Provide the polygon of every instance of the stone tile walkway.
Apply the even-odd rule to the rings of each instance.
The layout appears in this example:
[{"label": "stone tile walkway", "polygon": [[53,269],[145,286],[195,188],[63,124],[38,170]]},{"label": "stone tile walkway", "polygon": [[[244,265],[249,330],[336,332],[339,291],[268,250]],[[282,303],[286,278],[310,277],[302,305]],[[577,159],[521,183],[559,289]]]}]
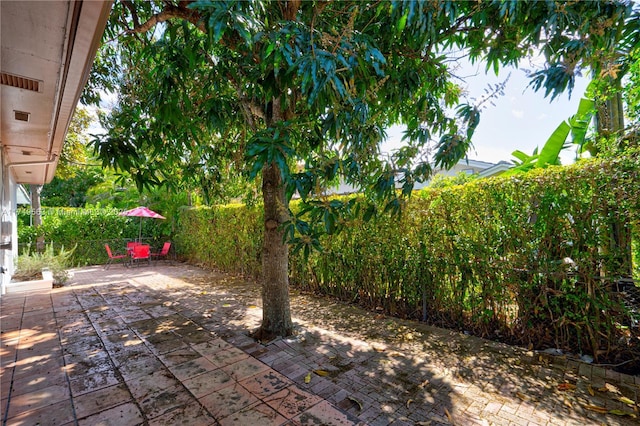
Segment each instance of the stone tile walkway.
[{"label": "stone tile walkway", "polygon": [[[298,335],[263,344],[250,339],[246,334],[260,323],[259,288],[253,283],[186,265],[154,266],[132,270],[115,266],[106,271],[99,267],[80,268],[65,287],[48,291],[5,295],[1,297],[0,404],[2,425],[371,425],[637,425],[640,377],[621,375],[602,368],[557,357],[551,357],[412,322],[377,317],[353,307],[293,292],[292,304]],[[326,321],[318,319],[318,312],[327,312]]]}]

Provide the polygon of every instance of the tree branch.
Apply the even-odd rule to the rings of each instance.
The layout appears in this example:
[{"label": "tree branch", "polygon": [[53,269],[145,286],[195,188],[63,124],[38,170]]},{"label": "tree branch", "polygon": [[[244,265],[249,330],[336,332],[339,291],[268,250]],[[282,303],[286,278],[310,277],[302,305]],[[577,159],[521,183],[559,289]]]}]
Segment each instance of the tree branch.
[{"label": "tree branch", "polygon": [[287,0],[284,6],[283,16],[285,20],[296,21],[296,16],[301,4],[301,0]]},{"label": "tree branch", "polygon": [[[173,19],[182,19],[191,23],[199,30],[206,34],[206,28],[200,14],[196,11],[188,9],[188,5],[194,1],[190,0],[182,0],[176,5],[168,1],[164,1],[164,9],[150,17],[147,21],[140,23],[133,4],[128,0],[121,0],[131,13],[134,27],[125,32],[132,34],[138,34],[148,32],[158,24]],[[229,80],[236,91],[244,115],[248,125],[255,131],[257,128],[254,118],[260,118],[264,120],[266,118],[265,113],[262,107],[246,97],[237,81],[232,75],[228,75]],[[292,0],[285,5],[285,14],[294,18],[300,5],[300,0]],[[205,52],[204,56],[211,66],[216,66],[209,55]],[[222,45],[229,45],[228,40],[221,40]]]},{"label": "tree branch", "polygon": [[137,13],[133,4],[128,0],[122,0],[121,3],[130,11],[134,25],[134,28],[140,26],[139,19]]},{"label": "tree branch", "polygon": [[165,9],[154,15],[145,22],[136,25],[134,19],[134,27],[127,32],[132,33],[144,33],[150,30],[159,23],[176,18],[185,20],[191,23],[201,31],[206,33],[206,29],[204,23],[201,19],[201,15],[196,11],[187,9],[188,2],[183,1],[177,6],[167,3]]},{"label": "tree branch", "polygon": [[[244,95],[237,81],[233,75],[227,74],[229,81],[235,90],[248,126],[254,131],[258,130],[255,122],[254,117],[265,119],[265,114],[261,107],[253,102]],[[205,57],[211,66],[215,67],[216,66],[209,54],[204,54]]]}]

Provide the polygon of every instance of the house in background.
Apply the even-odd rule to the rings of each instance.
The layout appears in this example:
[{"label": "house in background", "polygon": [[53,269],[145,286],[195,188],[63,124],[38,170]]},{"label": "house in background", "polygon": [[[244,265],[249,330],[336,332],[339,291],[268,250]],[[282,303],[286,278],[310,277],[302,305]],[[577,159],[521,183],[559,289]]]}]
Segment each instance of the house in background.
[{"label": "house in background", "polygon": [[[501,161],[498,163],[493,163],[475,160],[467,160],[465,159],[458,162],[454,167],[449,170],[443,169],[435,169],[433,175],[455,176],[459,173],[476,174],[482,178],[496,176],[513,167],[512,163],[505,161]],[[336,188],[332,188],[327,191],[328,194],[340,194],[342,195],[360,192],[358,189],[348,184],[341,182]],[[419,190],[429,185],[430,181],[420,183],[416,182],[414,186],[414,190]]]},{"label": "house in background", "polygon": [[[497,163],[493,163],[476,160],[464,159],[458,162],[455,166],[448,170],[444,169],[435,169],[433,175],[455,176],[462,172],[471,175],[477,175],[481,178],[484,178],[496,176],[513,167],[512,163],[505,161],[501,161]],[[430,180],[423,183],[416,183],[413,189],[421,189],[429,185]]]},{"label": "house in background", "polygon": [[434,170],[434,174],[441,174],[447,176],[454,176],[461,172],[468,174],[476,174],[480,177],[489,177],[498,175],[512,167],[513,164],[505,161],[501,161],[498,163],[493,163],[482,161],[468,159],[470,160],[462,159],[450,170],[438,169]]},{"label": "house in background", "polygon": [[68,127],[80,96],[85,85],[111,9],[112,0],[76,0],[24,1],[1,0],[0,5],[0,176],[0,206],[1,210],[0,233],[0,294],[4,294],[13,274],[14,260],[17,255],[17,218],[18,188],[20,184],[43,185],[53,179]]}]

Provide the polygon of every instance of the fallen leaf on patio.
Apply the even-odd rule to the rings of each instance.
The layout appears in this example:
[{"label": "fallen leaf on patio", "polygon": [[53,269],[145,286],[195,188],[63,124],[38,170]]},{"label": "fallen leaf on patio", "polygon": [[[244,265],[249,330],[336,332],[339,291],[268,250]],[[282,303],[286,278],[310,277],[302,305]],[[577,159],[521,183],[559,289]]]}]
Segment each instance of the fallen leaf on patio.
[{"label": "fallen leaf on patio", "polygon": [[225,307],[231,307],[231,304],[227,303],[226,303],[221,306]]},{"label": "fallen leaf on patio", "polygon": [[251,309],[255,309],[259,307],[255,305],[254,305],[249,305],[248,308]]},{"label": "fallen leaf on patio", "polygon": [[305,384],[306,384],[310,383],[311,379],[311,373],[309,373],[305,376],[304,380]]},{"label": "fallen leaf on patio", "polygon": [[383,319],[386,317],[382,314],[378,314],[380,315],[377,315],[373,318],[377,320]]},{"label": "fallen leaf on patio", "polygon": [[418,422],[414,424],[417,426],[427,426],[431,425],[432,421],[422,421],[424,422]]},{"label": "fallen leaf on patio", "polygon": [[591,396],[595,396],[595,392],[591,385],[589,384],[587,388],[588,391]]},{"label": "fallen leaf on patio", "polygon": [[445,415],[446,415],[448,419],[451,424],[454,424],[453,418],[452,416],[446,408],[444,409]]},{"label": "fallen leaf on patio", "polygon": [[627,412],[620,410],[611,410],[607,413],[619,416],[628,416],[633,418],[637,418],[637,416],[633,413]]},{"label": "fallen leaf on patio", "polygon": [[413,402],[413,399],[408,399],[406,403],[407,410],[408,409],[409,409],[410,404]]},{"label": "fallen leaf on patio", "polygon": [[200,295],[205,295],[208,293],[206,291],[202,291],[201,293],[200,291]]},{"label": "fallen leaf on patio", "polygon": [[618,400],[628,405],[633,406],[635,405],[635,401],[632,400],[626,397],[622,396],[618,398]]},{"label": "fallen leaf on patio", "polygon": [[594,405],[584,405],[584,409],[585,408],[589,410],[604,414],[608,413],[609,410],[607,408]]},{"label": "fallen leaf on patio", "polygon": [[331,374],[327,371],[323,370],[313,370],[314,373],[322,377],[330,376],[328,375]]},{"label": "fallen leaf on patio", "polygon": [[419,385],[420,388],[424,388],[425,386],[429,385],[429,381],[428,379],[424,381]]},{"label": "fallen leaf on patio", "polygon": [[563,391],[573,391],[576,389],[576,385],[575,385],[568,383],[562,383],[558,385],[558,390]]},{"label": "fallen leaf on patio", "polygon": [[565,398],[563,402],[567,407],[572,408],[573,408],[573,406],[571,402],[567,399]]},{"label": "fallen leaf on patio", "polygon": [[376,346],[372,346],[372,349],[375,351],[380,352],[384,352],[385,350],[384,348],[380,348]]},{"label": "fallen leaf on patio", "polygon": [[359,411],[362,411],[363,407],[361,402],[355,398],[351,396],[348,396],[347,398],[358,406]]},{"label": "fallen leaf on patio", "polygon": [[616,393],[620,393],[619,389],[615,386],[611,384],[607,383],[605,383],[605,386],[598,389],[598,391],[603,392],[609,392]]},{"label": "fallen leaf on patio", "polygon": [[529,401],[531,398],[524,394],[520,392],[515,392],[516,397],[524,401]]},{"label": "fallen leaf on patio", "polygon": [[414,333],[409,332],[409,333],[404,334],[404,339],[409,340],[414,340],[416,336]]}]

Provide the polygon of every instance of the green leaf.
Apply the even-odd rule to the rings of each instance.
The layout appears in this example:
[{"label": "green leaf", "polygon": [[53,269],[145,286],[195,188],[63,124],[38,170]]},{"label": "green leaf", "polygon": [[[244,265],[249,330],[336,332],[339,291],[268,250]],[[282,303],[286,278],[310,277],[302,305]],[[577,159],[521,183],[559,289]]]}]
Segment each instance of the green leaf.
[{"label": "green leaf", "polygon": [[522,151],[518,150],[516,150],[512,152],[512,156],[516,157],[519,160],[523,162],[525,162],[531,159],[532,157]]},{"label": "green leaf", "polygon": [[405,12],[397,23],[396,32],[398,34],[402,33],[406,25],[408,17],[409,11],[410,10],[406,10]]},{"label": "green leaf", "polygon": [[628,416],[632,418],[637,418],[636,414],[630,412],[614,409],[616,410],[611,410],[607,413],[619,416]]},{"label": "green leaf", "polygon": [[577,114],[576,114],[569,119],[569,123],[571,127],[572,142],[582,147],[585,143],[585,139],[587,131],[595,112],[595,103],[589,99],[582,98],[580,101]]},{"label": "green leaf", "polygon": [[537,167],[545,167],[551,165],[556,165],[558,162],[560,153],[565,146],[565,143],[571,129],[571,126],[564,120],[556,129],[549,138],[538,155]]},{"label": "green leaf", "polygon": [[364,214],[363,215],[363,220],[366,222],[370,221],[376,214],[377,212],[375,205],[371,204],[369,204],[365,210]]},{"label": "green leaf", "polygon": [[275,43],[269,43],[266,48],[265,52],[264,57],[267,58],[270,56],[273,51],[275,47]]}]

